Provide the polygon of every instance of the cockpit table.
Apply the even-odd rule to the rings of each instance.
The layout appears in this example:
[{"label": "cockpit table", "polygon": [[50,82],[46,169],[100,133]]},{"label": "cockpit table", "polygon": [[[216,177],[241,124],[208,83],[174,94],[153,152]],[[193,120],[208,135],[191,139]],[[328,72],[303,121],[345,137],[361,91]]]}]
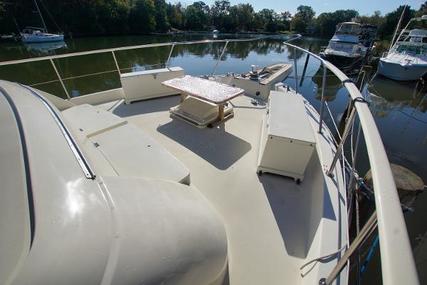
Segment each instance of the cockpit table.
[{"label": "cockpit table", "polygon": [[244,93],[244,90],[240,88],[236,88],[225,84],[210,80],[187,75],[179,78],[175,78],[162,82],[162,84],[178,91],[181,93],[181,101],[179,105],[170,109],[171,114],[175,115],[200,127],[204,127],[215,122],[222,122],[227,117],[232,114],[232,107],[226,107],[228,101]]}]

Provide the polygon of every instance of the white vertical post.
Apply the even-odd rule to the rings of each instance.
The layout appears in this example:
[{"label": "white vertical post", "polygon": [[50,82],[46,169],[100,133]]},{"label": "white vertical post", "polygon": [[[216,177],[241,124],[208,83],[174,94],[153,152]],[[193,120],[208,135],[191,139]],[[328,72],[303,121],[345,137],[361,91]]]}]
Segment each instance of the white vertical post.
[{"label": "white vertical post", "polygon": [[320,116],[319,128],[318,132],[321,133],[322,133],[323,116],[325,100],[324,95],[326,86],[327,68],[323,62],[323,71],[322,84],[321,97]]},{"label": "white vertical post", "polygon": [[62,87],[68,99],[70,99],[70,96],[62,79],[58,71],[52,58],[51,57],[50,61],[53,68]]},{"label": "white vertical post", "polygon": [[119,75],[119,77],[121,73],[120,68],[118,64],[118,62],[116,58],[115,53],[114,51],[111,51],[116,67],[117,70]]}]

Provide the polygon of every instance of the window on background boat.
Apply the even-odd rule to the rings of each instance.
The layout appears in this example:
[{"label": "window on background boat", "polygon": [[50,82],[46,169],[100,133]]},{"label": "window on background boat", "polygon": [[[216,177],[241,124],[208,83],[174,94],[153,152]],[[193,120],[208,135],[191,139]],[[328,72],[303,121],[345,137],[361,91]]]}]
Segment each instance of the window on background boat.
[{"label": "window on background boat", "polygon": [[419,45],[399,45],[397,48],[397,52],[402,53],[413,55],[423,55],[427,54],[427,47]]}]

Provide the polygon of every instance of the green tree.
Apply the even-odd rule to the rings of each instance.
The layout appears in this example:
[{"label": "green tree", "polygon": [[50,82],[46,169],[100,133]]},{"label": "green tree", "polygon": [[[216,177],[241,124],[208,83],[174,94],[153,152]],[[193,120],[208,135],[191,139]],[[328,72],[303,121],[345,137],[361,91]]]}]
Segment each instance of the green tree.
[{"label": "green tree", "polygon": [[184,18],[182,6],[180,2],[179,1],[176,5],[172,4],[167,4],[167,13],[168,21],[173,28],[178,29],[182,29],[184,24]]},{"label": "green tree", "polygon": [[253,26],[252,28],[254,17],[254,9],[251,4],[238,4],[237,6],[236,4],[237,14],[237,20],[238,26],[237,26],[240,31],[248,31],[252,30]]},{"label": "green tree", "polygon": [[338,10],[332,13],[323,13],[319,15],[315,21],[315,29],[316,35],[323,37],[330,37],[334,34],[337,24],[344,22],[349,21],[358,16],[358,12],[354,10]]},{"label": "green tree", "polygon": [[167,13],[167,5],[165,1],[166,0],[154,0],[155,11],[156,29],[157,31],[162,32],[168,31],[170,27],[170,24],[168,20]]},{"label": "green tree", "polygon": [[291,22],[291,29],[294,31],[301,33],[306,33],[308,29],[307,28],[311,26],[315,13],[311,7],[309,6],[301,5],[297,8],[297,12],[294,16]]},{"label": "green tree", "polygon": [[280,18],[279,29],[279,30],[284,31],[289,31],[290,29],[290,24],[292,17],[291,13],[289,11],[285,11],[285,12],[280,13],[279,20]]},{"label": "green tree", "polygon": [[212,6],[211,11],[212,22],[215,27],[219,29],[223,29],[228,30],[232,20],[229,14],[230,10],[230,2],[227,0],[221,0],[219,1],[215,1],[214,5]]},{"label": "green tree", "polygon": [[278,22],[279,18],[278,14],[273,11],[275,10],[269,9],[262,9],[262,10],[258,12],[259,18],[262,24],[263,31],[264,30],[268,32],[276,32],[278,28]]},{"label": "green tree", "polygon": [[402,29],[409,21],[409,20],[415,16],[415,10],[411,9],[410,7],[406,8],[405,7],[404,5],[400,5],[396,10],[385,15],[384,23],[378,28],[378,35],[382,38],[391,38],[395,30],[401,15],[404,9],[406,9],[405,10],[401,26]]},{"label": "green tree", "polygon": [[422,4],[421,5],[419,9],[416,13],[416,16],[419,17],[424,16],[422,15],[427,15],[427,1],[426,1]]},{"label": "green tree", "polygon": [[359,16],[358,18],[361,23],[374,25],[378,27],[379,27],[382,25],[383,25],[385,20],[380,11],[375,11],[373,15],[369,16]]},{"label": "green tree", "polygon": [[230,31],[248,31],[252,29],[254,16],[254,12],[253,7],[249,4],[239,4],[230,7],[228,13],[222,18],[225,24],[224,29]]},{"label": "green tree", "polygon": [[95,8],[97,16],[97,21],[101,30],[100,32],[106,34],[115,34],[124,33],[128,31],[127,18],[128,20],[130,10],[129,6],[126,0],[105,0],[97,3]]},{"label": "green tree", "polygon": [[131,10],[130,15],[130,25],[133,32],[138,33],[149,33],[155,31],[156,27],[155,9],[154,0],[136,0],[134,5]]},{"label": "green tree", "polygon": [[186,8],[184,13],[185,17],[185,26],[187,29],[196,30],[203,30],[207,28],[209,24],[209,6],[204,3],[205,2],[200,1],[199,2],[195,2],[191,5]]}]

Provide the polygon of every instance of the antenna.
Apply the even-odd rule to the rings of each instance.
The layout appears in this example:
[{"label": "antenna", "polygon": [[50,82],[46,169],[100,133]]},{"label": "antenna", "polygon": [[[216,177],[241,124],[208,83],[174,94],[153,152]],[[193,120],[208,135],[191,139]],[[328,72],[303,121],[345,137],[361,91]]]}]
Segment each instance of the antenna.
[{"label": "antenna", "polygon": [[404,7],[401,15],[397,26],[391,42],[390,45],[389,49],[391,49],[391,47],[392,47],[398,33],[401,23],[403,19],[403,15],[404,16],[407,5],[404,6]]}]

